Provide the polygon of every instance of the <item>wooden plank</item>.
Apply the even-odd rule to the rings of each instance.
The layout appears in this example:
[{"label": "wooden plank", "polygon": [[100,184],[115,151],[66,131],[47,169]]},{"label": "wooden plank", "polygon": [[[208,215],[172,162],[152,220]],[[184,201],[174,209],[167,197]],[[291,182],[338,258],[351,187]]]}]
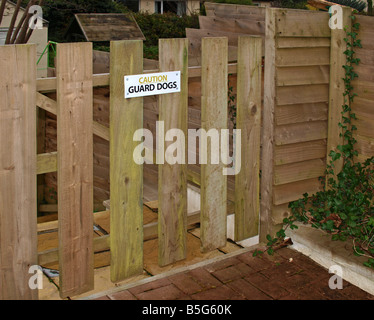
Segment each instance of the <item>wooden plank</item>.
[{"label": "wooden plank", "polygon": [[330,51],[329,47],[312,47],[310,48],[282,48],[277,50],[276,61],[276,66],[315,66],[324,65],[328,66],[330,63]]},{"label": "wooden plank", "polygon": [[217,17],[199,16],[199,21],[200,29],[205,29],[238,33],[242,33],[252,35],[264,35],[265,28],[264,27],[264,21],[252,21],[244,19],[228,19]]},{"label": "wooden plank", "polygon": [[143,98],[124,99],[124,77],[128,75],[141,74],[143,70],[143,46],[141,40],[132,40],[130,41],[119,41],[111,42],[110,72],[111,76],[110,84],[110,192],[111,214],[110,218],[111,232],[110,244],[111,248],[111,281],[116,282],[135,275],[142,273],[143,266],[143,166],[135,163],[133,159],[133,150],[139,143],[133,140],[134,131],[143,128]]},{"label": "wooden plank", "polygon": [[60,294],[62,298],[80,294],[93,289],[94,285],[93,265],[92,234],[93,220],[92,216],[93,208],[93,152],[92,119],[92,43],[80,43],[78,44],[57,44],[57,51],[56,67],[57,75],[57,110],[58,184],[59,241]]},{"label": "wooden plank", "polygon": [[309,160],[322,158],[326,157],[326,140],[317,140],[315,141],[310,141],[279,146],[275,146],[274,153],[274,165],[282,165],[287,164]]},{"label": "wooden plank", "polygon": [[314,121],[312,122],[300,123],[278,126],[276,127],[275,132],[275,145],[282,145],[303,142],[316,140],[327,139],[327,121]]},{"label": "wooden plank", "polygon": [[282,125],[298,123],[302,122],[317,121],[323,121],[327,120],[328,108],[328,102],[322,102],[318,103],[313,103],[299,104],[289,105],[277,106],[275,110],[275,121],[277,125]]},{"label": "wooden plank", "polygon": [[319,191],[323,191],[323,186],[321,182],[318,178],[315,178],[307,180],[299,181],[281,185],[274,186],[273,193],[274,191],[273,200],[273,205],[279,205],[291,202],[299,199],[303,197],[303,194],[308,193],[309,196]]},{"label": "wooden plank", "polygon": [[36,237],[37,213],[36,148],[36,113],[35,109],[36,95],[36,45],[22,45],[18,46],[0,46],[0,69],[2,73],[0,80],[0,150],[0,278],[0,300],[38,300],[38,290],[32,290],[29,286],[29,278],[34,275],[29,273],[30,266],[37,265],[37,241]]},{"label": "wooden plank", "polygon": [[359,120],[361,118],[366,118],[374,120],[374,100],[370,100],[362,98],[358,96],[354,98],[354,101],[351,106],[352,112],[356,114],[356,116]]},{"label": "wooden plank", "polygon": [[287,37],[278,38],[278,39],[276,44],[278,49],[279,48],[301,48],[320,47],[330,47],[330,39],[328,38],[307,38]]},{"label": "wooden plank", "polygon": [[372,135],[369,137],[358,135],[356,134],[352,136],[357,140],[355,147],[355,148],[361,156],[362,155],[368,157],[374,156],[374,136]]},{"label": "wooden plank", "polygon": [[[346,57],[344,53],[346,49],[346,44],[344,40],[346,33],[351,31],[351,20],[350,16],[352,13],[352,8],[342,8],[343,12],[343,25],[346,30],[335,29],[331,30],[331,43],[330,66],[329,106],[328,119],[327,161],[328,164],[332,158],[328,156],[331,150],[338,152],[337,146],[343,144],[342,130],[339,126],[339,124],[342,120],[342,107],[345,103],[345,96],[343,95],[345,90],[345,84],[343,80],[345,77],[345,70],[341,67],[346,64]],[[343,158],[334,161],[334,165],[335,177],[341,170],[343,166]],[[332,176],[328,176],[327,181]],[[346,104],[350,104],[348,100]]]},{"label": "wooden plank", "polygon": [[357,93],[358,97],[362,98],[367,100],[374,101],[374,83],[370,81],[363,81],[359,79],[360,80],[355,80],[351,82],[351,83],[354,88],[354,92]]},{"label": "wooden plank", "polygon": [[57,152],[53,152],[49,153],[39,154],[37,156],[37,168],[36,172],[38,175],[57,171]]},{"label": "wooden plank", "polygon": [[240,154],[241,158],[241,170],[235,177],[235,241],[240,241],[258,235],[259,229],[259,220],[260,156],[261,114],[262,95],[261,91],[262,67],[262,39],[258,37],[241,37],[239,39],[238,62],[237,103],[237,117],[236,119],[237,129],[241,130],[241,142],[240,146],[241,150]]},{"label": "wooden plank", "polygon": [[263,124],[262,153],[262,161],[261,166],[262,170],[261,183],[260,221],[260,232],[259,236],[260,242],[265,242],[267,234],[271,233],[273,223],[272,218],[273,188],[273,175],[274,147],[274,117],[276,101],[276,69],[275,65],[276,53],[275,45],[276,41],[275,9],[266,8],[266,13],[265,52],[265,58],[264,81],[267,85],[264,88]]},{"label": "wooden plank", "polygon": [[315,66],[309,66],[287,67],[277,67],[277,86],[307,85],[320,84],[329,84],[329,66],[325,65],[319,65]]},{"label": "wooden plank", "polygon": [[278,87],[277,90],[277,98],[276,96],[277,105],[288,105],[295,104],[310,103],[327,102],[329,99],[329,86],[324,84],[316,84],[314,85],[306,85],[294,86]]},{"label": "wooden plank", "polygon": [[314,159],[301,162],[287,164],[275,166],[274,171],[274,185],[280,185],[298,181],[301,181],[314,178],[317,178],[324,175],[326,168],[326,162],[321,159]]},{"label": "wooden plank", "polygon": [[[228,49],[227,38],[204,38],[202,42],[202,77],[201,82],[202,86],[201,109],[201,127],[207,132],[211,129],[221,130],[227,128],[228,121],[227,102],[227,51]],[[219,150],[212,150],[213,145],[211,139],[205,141],[202,138],[200,149],[206,148],[207,164],[201,164],[201,233],[202,251],[209,251],[225,245],[226,241],[226,210],[227,188],[227,177],[223,175],[224,163],[214,164],[211,163],[211,153]]]},{"label": "wooden plank", "polygon": [[359,64],[358,66],[354,66],[354,70],[358,75],[358,79],[365,81],[367,81],[374,82],[374,66],[372,65],[365,65]]},{"label": "wooden plank", "polygon": [[277,31],[277,35],[281,37],[330,37],[330,29],[328,23],[330,17],[327,12],[322,12],[301,10],[287,9],[277,9],[276,13]]},{"label": "wooden plank", "polygon": [[[165,159],[168,154],[169,145],[178,144],[178,148],[177,153],[182,152],[181,159],[174,164],[170,164],[167,160],[164,164],[159,164],[158,173],[159,209],[158,231],[159,235],[158,240],[158,261],[160,266],[164,266],[186,258],[187,216],[187,184],[186,143],[179,141],[174,143],[171,141],[165,141]],[[181,91],[178,93],[163,95],[159,96],[159,121],[164,121],[164,133],[171,129],[180,129],[186,138],[188,127],[188,39],[163,39],[159,41],[159,64],[161,72],[172,71],[181,71]],[[163,132],[159,139],[164,139]],[[158,135],[162,133],[157,132]]]},{"label": "wooden plank", "polygon": [[215,15],[219,16],[223,15],[240,14],[252,15],[252,14],[256,15],[260,14],[265,20],[265,8],[263,7],[250,6],[246,5],[229,4],[221,3],[205,2],[204,4],[206,9],[207,15]]}]

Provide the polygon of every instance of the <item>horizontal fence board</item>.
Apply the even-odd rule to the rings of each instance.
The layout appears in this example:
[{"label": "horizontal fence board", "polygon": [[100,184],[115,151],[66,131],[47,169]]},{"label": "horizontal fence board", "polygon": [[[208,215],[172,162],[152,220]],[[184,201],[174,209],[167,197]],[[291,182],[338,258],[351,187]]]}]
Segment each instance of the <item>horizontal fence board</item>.
[{"label": "horizontal fence board", "polygon": [[205,4],[207,15],[212,15],[212,14],[220,16],[220,15],[227,16],[225,15],[238,14],[255,15],[259,14],[263,16],[265,19],[265,7],[259,7],[244,5],[238,5],[230,4],[218,3],[206,2]]},{"label": "horizontal fence board", "polygon": [[[374,62],[374,48],[368,48],[363,46],[363,48],[355,50],[355,58],[361,59],[360,60],[359,65],[364,65],[373,66]],[[356,66],[353,67],[356,69]]]},{"label": "horizontal fence board", "polygon": [[330,17],[328,13],[324,12],[319,12],[299,10],[287,9],[280,9],[276,11],[276,15],[277,35],[281,37],[330,37],[331,33],[328,23]]},{"label": "horizontal fence board", "polygon": [[328,114],[328,106],[327,102],[323,102],[319,103],[300,104],[277,106],[275,109],[275,123],[278,125],[293,124],[302,122],[317,121],[323,121],[327,120]]},{"label": "horizontal fence board", "polygon": [[362,65],[361,62],[358,66],[354,66],[354,70],[358,75],[358,79],[365,81],[374,82],[374,66],[372,65]]},{"label": "horizontal fence board", "polygon": [[281,48],[277,50],[276,59],[276,66],[303,66],[326,65],[330,64],[330,47],[313,47],[311,48]]},{"label": "horizontal fence board", "polygon": [[316,66],[308,66],[286,67],[277,67],[277,86],[303,85],[324,84],[329,84],[329,65],[318,65]]},{"label": "horizontal fence board", "polygon": [[319,191],[322,191],[323,187],[321,183],[318,178],[315,178],[307,180],[299,181],[282,185],[274,186],[273,189],[273,205],[279,205],[287,203],[297,200],[302,197],[304,193],[308,193],[310,195]]},{"label": "horizontal fence board", "polygon": [[298,123],[294,124],[279,126],[275,127],[275,145],[282,145],[302,142],[309,141],[325,139],[327,138],[327,121],[316,121],[314,122]]},{"label": "horizontal fence board", "polygon": [[277,87],[277,94],[276,99],[277,105],[286,105],[306,103],[311,103],[324,102],[328,101],[329,97],[329,86],[322,84],[314,85],[289,86],[285,87]]},{"label": "horizontal fence board", "polygon": [[369,157],[374,156],[374,135],[373,133],[370,137],[362,136],[358,134],[354,134],[353,136],[357,141],[357,145],[356,143],[355,148],[358,152],[360,154],[364,156]]},{"label": "horizontal fence board", "polygon": [[199,16],[199,21],[200,29],[219,30],[224,30],[228,32],[239,33],[243,33],[251,35],[265,35],[265,25],[264,21],[252,21],[244,19],[229,19],[217,17]]},{"label": "horizontal fence board", "polygon": [[357,134],[368,137],[373,137],[374,125],[374,119],[370,118],[360,117],[358,119],[353,122],[353,123],[357,128]]},{"label": "horizontal fence board", "polygon": [[[353,102],[351,106],[352,112],[356,114],[357,119],[365,118],[372,119],[374,120],[374,100],[370,100],[364,99],[360,97],[355,97]],[[374,136],[374,131],[373,134]]]},{"label": "horizontal fence board", "polygon": [[307,38],[287,37],[279,37],[276,42],[277,48],[304,48],[323,47],[330,47],[330,39],[328,38]]},{"label": "horizontal fence board", "polygon": [[360,80],[358,77],[359,80],[353,80],[351,83],[354,88],[354,92],[357,93],[358,97],[369,100],[374,101],[374,82]]},{"label": "horizontal fence board", "polygon": [[275,146],[274,153],[274,161],[275,165],[281,165],[293,163],[298,162],[326,157],[326,139],[322,140],[318,140],[292,144],[280,146]]},{"label": "horizontal fence board", "polygon": [[274,185],[280,185],[298,181],[301,181],[318,177],[323,176],[325,172],[326,166],[325,160],[319,159],[314,159],[301,162],[294,163],[277,166],[274,167]]}]

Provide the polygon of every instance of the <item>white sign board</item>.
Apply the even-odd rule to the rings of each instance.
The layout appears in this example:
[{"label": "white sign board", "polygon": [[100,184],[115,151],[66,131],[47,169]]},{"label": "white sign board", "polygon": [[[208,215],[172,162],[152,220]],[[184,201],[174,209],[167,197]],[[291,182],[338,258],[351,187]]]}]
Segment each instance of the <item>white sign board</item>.
[{"label": "white sign board", "polygon": [[124,76],[125,92],[125,98],[144,97],[144,96],[157,95],[171,93],[180,92],[181,86],[181,76],[180,71],[175,71],[171,72],[167,72],[147,74]]}]

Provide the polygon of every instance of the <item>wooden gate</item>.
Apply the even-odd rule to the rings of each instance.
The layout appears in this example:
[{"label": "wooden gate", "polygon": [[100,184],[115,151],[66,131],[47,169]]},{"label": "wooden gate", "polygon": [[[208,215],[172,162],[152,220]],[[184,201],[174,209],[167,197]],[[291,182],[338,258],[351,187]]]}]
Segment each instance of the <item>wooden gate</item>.
[{"label": "wooden gate", "polygon": [[[0,46],[0,69],[3,73],[0,84],[0,220],[0,299],[38,299],[38,293],[30,284],[29,267],[59,260],[61,297],[74,296],[94,289],[93,253],[106,247],[111,249],[111,280],[115,282],[143,272],[143,242],[150,230],[143,228],[143,167],[133,161],[133,150],[140,143],[133,140],[135,130],[143,128],[143,98],[124,99],[124,76],[149,72],[143,70],[143,41],[112,41],[110,74],[92,75],[92,43],[57,44],[56,78],[36,79],[36,49],[34,45]],[[188,67],[188,39],[172,39],[160,40],[160,56],[158,72],[181,71],[181,92],[159,96],[159,120],[164,122],[165,132],[169,129],[179,129],[188,137],[188,78],[201,76],[202,95],[201,128],[207,131],[213,128],[219,130],[228,128],[227,101],[228,73],[237,73],[237,129],[241,130],[241,171],[235,178],[235,223],[236,241],[258,235],[259,213],[259,167],[261,108],[261,84],[262,40],[256,37],[239,37],[238,64],[227,65],[227,38],[204,38],[202,46],[202,67]],[[159,264],[163,266],[186,258],[186,234],[191,218],[187,216],[187,182],[189,175],[187,164],[187,143],[184,144],[186,162],[179,164],[159,164],[159,215],[157,224],[159,244]],[[201,164],[201,212],[193,215],[201,225],[201,249],[207,251],[223,246],[226,241],[226,229],[227,177],[222,174],[223,164],[210,164]],[[93,134],[110,141],[110,234],[93,239]],[[58,217],[59,247],[42,253],[37,251],[37,174],[58,171]],[[57,115],[58,152],[37,155],[36,124],[37,120],[35,106]],[[110,86],[110,129],[93,121],[92,100],[93,86]],[[42,94],[49,91],[56,91],[56,101]],[[165,141],[165,149],[171,143]]]}]

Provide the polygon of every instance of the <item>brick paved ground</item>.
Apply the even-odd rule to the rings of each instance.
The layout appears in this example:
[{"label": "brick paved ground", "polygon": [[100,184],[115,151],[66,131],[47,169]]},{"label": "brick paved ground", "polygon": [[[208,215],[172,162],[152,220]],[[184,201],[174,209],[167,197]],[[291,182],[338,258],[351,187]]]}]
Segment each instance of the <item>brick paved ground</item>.
[{"label": "brick paved ground", "polygon": [[265,255],[261,258],[255,257],[249,252],[225,259],[208,265],[160,279],[119,292],[100,297],[99,300],[205,300],[343,300],[374,300],[373,296],[345,281],[342,290],[331,290],[328,285],[328,280],[332,275],[325,269],[307,257],[289,248],[284,248],[277,251],[274,256]]}]

